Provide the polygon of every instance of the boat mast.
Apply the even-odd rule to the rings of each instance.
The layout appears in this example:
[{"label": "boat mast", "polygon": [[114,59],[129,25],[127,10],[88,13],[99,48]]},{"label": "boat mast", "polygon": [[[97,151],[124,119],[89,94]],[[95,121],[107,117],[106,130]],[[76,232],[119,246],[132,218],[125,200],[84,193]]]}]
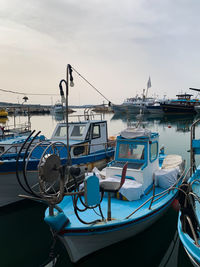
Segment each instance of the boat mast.
[{"label": "boat mast", "polygon": [[151,86],[151,80],[149,75],[149,79],[147,83],[146,95],[145,98],[147,98],[148,90]]}]

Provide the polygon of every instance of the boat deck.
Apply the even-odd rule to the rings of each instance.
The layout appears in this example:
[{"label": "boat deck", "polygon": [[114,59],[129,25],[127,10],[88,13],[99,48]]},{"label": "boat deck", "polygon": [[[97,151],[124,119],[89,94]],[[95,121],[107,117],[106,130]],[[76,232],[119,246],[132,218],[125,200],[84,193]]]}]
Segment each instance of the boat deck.
[{"label": "boat deck", "polygon": [[[169,202],[173,200],[175,193],[171,192],[167,194],[157,201],[153,203],[152,207],[153,208],[149,209],[150,201],[147,203],[140,209],[133,214],[129,219],[124,219],[131,213],[151,197],[153,191],[151,190],[147,195],[143,195],[139,200],[132,201],[128,201],[122,200],[115,198],[115,197],[111,199],[112,221],[108,222],[103,222],[95,224],[97,225],[92,225],[92,228],[98,228],[109,224],[113,226],[119,224],[137,220],[151,215],[156,211],[162,210]],[[66,216],[69,218],[70,222],[65,229],[69,229],[73,230],[78,229],[87,229],[91,228],[91,224],[86,225],[81,223],[77,218],[74,212],[73,204],[72,201],[72,197],[66,196],[63,200],[58,206],[62,209]],[[92,210],[87,209],[87,210],[83,212],[79,212],[80,217],[86,222],[101,219],[96,213]],[[105,218],[107,217],[107,197],[105,197],[101,203],[101,207]],[[155,193],[158,194],[165,191],[161,187],[156,187]],[[78,207],[83,209],[83,205],[78,200]],[[46,212],[46,217],[48,214],[48,209]],[[96,210],[99,213],[98,207]]]}]

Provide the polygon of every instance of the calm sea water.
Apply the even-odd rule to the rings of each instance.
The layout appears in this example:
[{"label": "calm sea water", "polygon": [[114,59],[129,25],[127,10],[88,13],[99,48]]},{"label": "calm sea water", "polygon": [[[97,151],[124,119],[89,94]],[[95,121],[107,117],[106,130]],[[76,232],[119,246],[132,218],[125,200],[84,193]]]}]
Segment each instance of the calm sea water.
[{"label": "calm sea water", "polygon": [[[191,266],[190,262],[184,251],[182,246],[177,237],[176,226],[177,228],[177,212],[171,207],[164,216],[152,226],[142,233],[132,238],[106,248],[91,255],[80,261],[76,266],[127,266],[142,267],[146,266],[157,267],[187,267]],[[52,252],[51,248],[53,240],[49,228],[43,221],[44,213],[46,206],[42,204],[30,201],[23,201],[20,203],[0,210],[0,267],[7,267],[15,266],[26,267],[34,267],[43,266]],[[188,151],[190,146],[190,126],[196,118],[193,116],[165,116],[161,117],[155,116],[145,116],[144,121],[147,128],[160,133],[160,146],[164,145],[167,154],[180,154],[187,162],[187,166],[189,166],[189,155]],[[40,130],[46,137],[50,137],[58,119],[50,115],[44,116],[31,116],[32,130]],[[124,116],[120,117],[112,114],[105,114],[104,117],[108,122],[108,132],[109,136],[116,135],[123,129],[127,127],[127,123],[134,123],[137,118]],[[57,240],[53,253],[59,254],[57,262],[55,266],[73,266],[66,252],[61,243]],[[27,117],[18,117],[15,122],[20,123],[26,121]],[[13,118],[10,116],[8,124],[13,124]],[[81,109],[76,112],[81,113]]]}]

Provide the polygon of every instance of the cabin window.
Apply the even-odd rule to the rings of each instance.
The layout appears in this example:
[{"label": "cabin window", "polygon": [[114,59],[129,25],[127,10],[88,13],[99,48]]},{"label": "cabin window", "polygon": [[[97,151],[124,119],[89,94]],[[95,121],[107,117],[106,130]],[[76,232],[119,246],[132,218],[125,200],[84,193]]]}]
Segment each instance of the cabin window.
[{"label": "cabin window", "polygon": [[100,136],[100,125],[93,125],[92,135],[92,139],[99,138]]},{"label": "cabin window", "polygon": [[158,153],[158,142],[152,142],[154,143],[150,144],[150,161],[152,162],[157,159]]},{"label": "cabin window", "polygon": [[144,152],[145,146],[140,144],[129,144],[121,143],[119,146],[119,151],[118,158],[129,159],[135,159],[144,160]]},{"label": "cabin window", "polygon": [[87,126],[84,125],[74,125],[73,129],[71,133],[71,137],[82,137],[85,131],[85,127]]},{"label": "cabin window", "polygon": [[85,146],[76,146],[78,147],[74,147],[73,152],[74,156],[77,156],[83,154],[85,151]]},{"label": "cabin window", "polygon": [[67,133],[66,134],[67,130],[66,126],[59,126],[55,134],[56,137],[66,137]]}]

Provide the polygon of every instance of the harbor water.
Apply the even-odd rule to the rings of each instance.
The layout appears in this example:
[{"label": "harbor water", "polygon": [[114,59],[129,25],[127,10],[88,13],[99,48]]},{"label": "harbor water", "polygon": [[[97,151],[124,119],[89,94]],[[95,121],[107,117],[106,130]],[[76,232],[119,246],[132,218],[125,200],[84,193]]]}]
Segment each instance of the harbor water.
[{"label": "harbor water", "polygon": [[[68,266],[74,266],[71,262],[64,247],[59,240],[54,240],[48,226],[43,220],[46,207],[43,203],[34,202],[29,200],[24,200],[16,204],[0,209],[0,267],[28,267],[53,266],[47,263],[55,256],[57,256],[55,267]],[[121,242],[105,248],[81,260],[76,266],[127,266],[142,267],[146,266],[157,267],[188,267],[192,266],[177,236],[177,221],[178,211],[171,206],[167,213],[159,220],[148,229],[136,236]],[[192,115],[188,116],[184,115],[179,116],[171,115],[170,116],[146,115],[143,119],[145,127],[160,134],[160,147],[164,145],[166,154],[180,154],[186,161],[187,168],[189,167],[190,131],[190,125],[198,118]],[[135,116],[131,117],[126,115],[117,116],[112,113],[102,114],[103,118],[108,121],[108,136],[115,136],[128,125],[133,124],[137,121]],[[38,116],[31,116],[31,125],[32,130],[39,131],[49,139],[57,123],[61,118],[50,115]],[[27,118],[22,116],[16,118],[17,123],[23,123]],[[13,124],[13,117],[9,117],[8,124]],[[77,113],[82,113],[82,110],[77,110]]]}]

